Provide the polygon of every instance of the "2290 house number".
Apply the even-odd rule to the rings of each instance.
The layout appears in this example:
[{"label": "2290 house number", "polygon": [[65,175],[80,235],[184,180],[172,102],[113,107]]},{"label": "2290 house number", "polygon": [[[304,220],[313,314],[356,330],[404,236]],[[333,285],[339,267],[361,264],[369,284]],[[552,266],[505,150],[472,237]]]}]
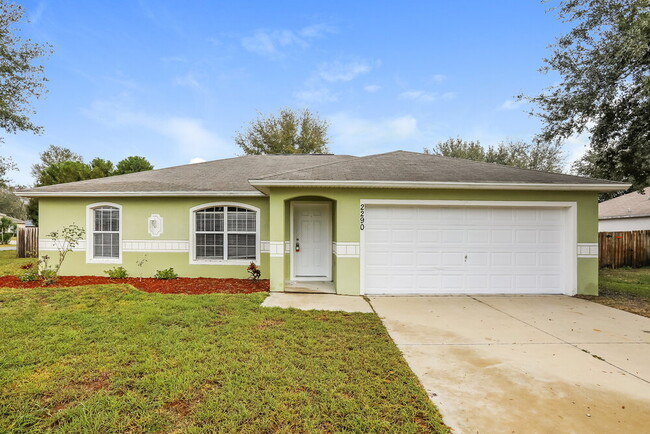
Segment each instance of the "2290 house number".
[{"label": "2290 house number", "polygon": [[360,230],[363,231],[365,227],[365,204],[361,204],[360,207]]}]

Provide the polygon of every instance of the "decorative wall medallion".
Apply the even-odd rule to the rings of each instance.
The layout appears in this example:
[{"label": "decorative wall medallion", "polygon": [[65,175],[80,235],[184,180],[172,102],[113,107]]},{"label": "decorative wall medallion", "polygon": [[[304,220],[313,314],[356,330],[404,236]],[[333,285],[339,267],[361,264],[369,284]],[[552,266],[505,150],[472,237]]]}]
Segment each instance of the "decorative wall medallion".
[{"label": "decorative wall medallion", "polygon": [[157,237],[161,235],[163,231],[163,218],[158,214],[152,214],[148,219],[148,230],[149,234],[153,237]]}]

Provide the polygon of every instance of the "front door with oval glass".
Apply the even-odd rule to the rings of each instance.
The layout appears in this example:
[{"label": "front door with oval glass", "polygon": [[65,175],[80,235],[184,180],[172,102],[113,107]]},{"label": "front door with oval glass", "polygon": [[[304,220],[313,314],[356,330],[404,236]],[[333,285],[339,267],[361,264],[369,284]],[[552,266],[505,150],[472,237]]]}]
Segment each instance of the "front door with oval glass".
[{"label": "front door with oval glass", "polygon": [[293,202],[293,213],[294,217],[293,226],[292,256],[293,260],[293,279],[298,280],[310,280],[327,281],[331,280],[331,246],[332,242],[331,233],[331,207],[329,202],[319,203],[307,203]]}]

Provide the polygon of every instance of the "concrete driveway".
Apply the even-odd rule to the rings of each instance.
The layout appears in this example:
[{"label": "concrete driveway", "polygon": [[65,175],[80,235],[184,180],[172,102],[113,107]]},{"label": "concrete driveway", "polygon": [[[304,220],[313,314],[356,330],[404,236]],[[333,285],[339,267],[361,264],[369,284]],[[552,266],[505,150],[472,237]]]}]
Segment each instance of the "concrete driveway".
[{"label": "concrete driveway", "polygon": [[371,303],[409,364],[441,411],[446,423],[459,432],[650,432],[650,319],[579,299],[562,296],[433,296],[429,297],[370,297]]}]

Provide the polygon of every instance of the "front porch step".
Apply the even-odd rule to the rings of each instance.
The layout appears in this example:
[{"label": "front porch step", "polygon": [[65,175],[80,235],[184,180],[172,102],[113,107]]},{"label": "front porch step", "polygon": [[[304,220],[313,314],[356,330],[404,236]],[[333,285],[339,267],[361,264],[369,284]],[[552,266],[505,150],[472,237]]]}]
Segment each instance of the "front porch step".
[{"label": "front porch step", "polygon": [[336,294],[336,289],[334,283],[330,281],[285,281],[285,287],[284,292],[291,293],[300,293],[323,294]]}]

